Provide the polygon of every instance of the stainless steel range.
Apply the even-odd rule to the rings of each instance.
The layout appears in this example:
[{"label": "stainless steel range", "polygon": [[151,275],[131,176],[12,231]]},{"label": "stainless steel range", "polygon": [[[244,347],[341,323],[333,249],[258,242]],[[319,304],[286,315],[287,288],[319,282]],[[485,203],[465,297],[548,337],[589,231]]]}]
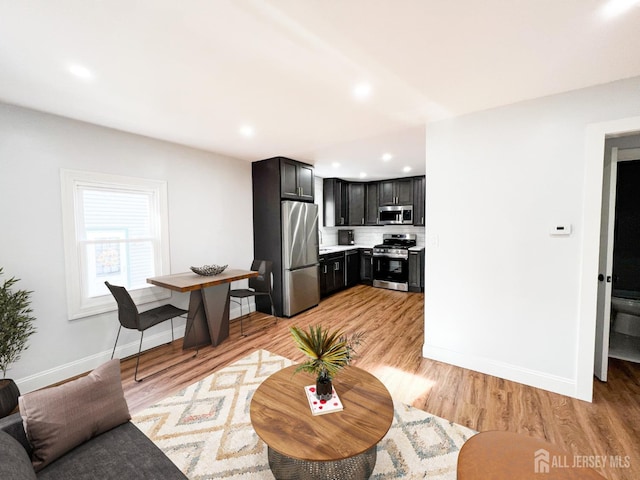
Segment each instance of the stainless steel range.
[{"label": "stainless steel range", "polygon": [[383,243],[379,245],[374,246],[373,253],[373,286],[383,288],[404,291],[408,291],[409,267],[409,248],[416,246],[416,234],[383,234]]}]

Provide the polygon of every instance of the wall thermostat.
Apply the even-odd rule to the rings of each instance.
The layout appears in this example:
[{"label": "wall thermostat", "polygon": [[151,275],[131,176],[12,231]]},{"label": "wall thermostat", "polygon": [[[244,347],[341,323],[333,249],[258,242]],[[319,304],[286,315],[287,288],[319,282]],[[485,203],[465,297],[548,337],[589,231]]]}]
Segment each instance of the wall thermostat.
[{"label": "wall thermostat", "polygon": [[555,236],[565,236],[570,235],[572,231],[572,227],[571,224],[555,224],[551,227],[550,234],[550,235]]}]

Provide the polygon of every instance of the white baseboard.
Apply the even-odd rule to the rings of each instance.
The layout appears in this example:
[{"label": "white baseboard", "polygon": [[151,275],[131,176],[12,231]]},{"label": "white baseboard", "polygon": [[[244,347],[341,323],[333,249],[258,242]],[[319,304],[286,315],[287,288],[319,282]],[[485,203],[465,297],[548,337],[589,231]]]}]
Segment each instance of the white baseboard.
[{"label": "white baseboard", "polygon": [[[111,357],[112,347],[107,350],[99,352],[95,354],[64,364],[52,368],[23,378],[16,381],[21,393],[27,393],[87,372],[108,361]],[[144,336],[142,347],[143,351],[171,341],[171,330],[169,329],[158,333]],[[115,351],[114,358],[123,358],[137,354],[139,346],[139,340],[125,344],[118,345]],[[174,329],[174,338],[181,338],[184,334],[184,322],[175,322]]]},{"label": "white baseboard", "polygon": [[[109,360],[111,356],[112,348],[46,370],[20,379],[15,380],[22,394],[27,393],[90,371]],[[171,331],[168,329],[152,335],[144,335],[142,349],[144,351],[171,341]],[[139,346],[139,339],[126,344],[119,344],[116,348],[114,358],[124,358],[137,354]],[[183,338],[185,331],[185,320],[174,320],[174,339]],[[240,317],[240,307],[231,301],[229,316],[231,320]],[[251,301],[250,310],[255,312],[255,303]],[[246,301],[243,310],[243,314],[247,315]]]},{"label": "white baseboard", "polygon": [[[427,344],[423,344],[423,357],[457,366],[482,373],[513,381],[534,387],[577,398],[577,384],[575,379],[558,376],[483,357],[458,352]],[[582,400],[590,401],[592,400],[580,398]]]}]

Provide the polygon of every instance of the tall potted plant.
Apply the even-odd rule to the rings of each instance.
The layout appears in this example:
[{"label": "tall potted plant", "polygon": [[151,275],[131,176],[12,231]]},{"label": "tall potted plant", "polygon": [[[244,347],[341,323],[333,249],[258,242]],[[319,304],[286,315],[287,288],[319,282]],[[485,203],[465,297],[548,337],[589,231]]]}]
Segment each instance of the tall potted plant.
[{"label": "tall potted plant", "polygon": [[[0,289],[0,369],[2,373],[2,379],[0,379],[0,418],[5,416],[12,412],[17,405],[20,392],[15,382],[11,379],[6,379],[6,373],[10,365],[19,359],[22,352],[28,347],[27,340],[35,331],[33,324],[35,318],[31,316],[30,299],[31,291],[21,290],[12,290],[13,285],[20,280],[13,277],[4,281]],[[0,268],[0,276],[4,270]]]},{"label": "tall potted plant", "polygon": [[327,400],[331,398],[333,389],[332,380],[337,373],[355,358],[356,348],[363,342],[364,334],[360,332],[348,336],[338,330],[332,332],[319,325],[309,327],[308,332],[294,326],[289,329],[298,348],[309,357],[307,361],[299,365],[295,372],[304,371],[316,375],[316,396],[321,400]]}]

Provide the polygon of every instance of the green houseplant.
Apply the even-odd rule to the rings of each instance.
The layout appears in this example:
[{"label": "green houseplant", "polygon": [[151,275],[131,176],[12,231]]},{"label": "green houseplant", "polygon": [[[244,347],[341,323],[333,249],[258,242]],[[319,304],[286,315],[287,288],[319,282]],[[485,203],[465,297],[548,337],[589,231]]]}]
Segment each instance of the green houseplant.
[{"label": "green houseplant", "polygon": [[295,326],[289,329],[297,346],[309,359],[297,367],[296,372],[303,371],[316,375],[316,394],[319,399],[324,400],[331,398],[333,389],[332,380],[335,375],[355,358],[357,347],[363,342],[364,334],[360,332],[347,336],[341,330],[330,331],[320,325],[310,326],[308,332]]},{"label": "green houseplant", "polygon": [[[28,347],[27,343],[28,339],[35,331],[33,324],[35,318],[31,316],[30,299],[31,291],[21,290],[12,290],[13,285],[20,280],[13,277],[4,281],[0,289],[0,369],[3,375],[0,381],[0,417],[6,416],[16,407],[18,397],[21,393],[13,380],[5,378],[10,365],[19,359],[22,352]],[[0,268],[0,276],[4,270]]]}]

